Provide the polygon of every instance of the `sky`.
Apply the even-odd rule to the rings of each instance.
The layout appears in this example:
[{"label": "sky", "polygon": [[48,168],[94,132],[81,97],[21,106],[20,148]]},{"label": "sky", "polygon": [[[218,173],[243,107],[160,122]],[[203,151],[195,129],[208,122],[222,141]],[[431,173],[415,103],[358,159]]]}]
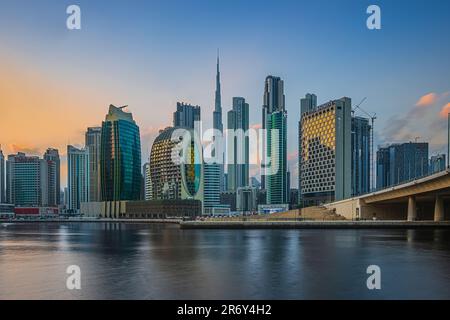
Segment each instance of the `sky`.
[{"label": "sky", "polygon": [[[302,1],[276,0],[122,0],[69,0],[0,0],[0,143],[5,155],[20,151],[41,156],[49,146],[58,148],[62,157],[62,185],[66,185],[67,175],[66,154],[67,144],[82,147],[87,126],[100,126],[110,105],[128,105],[141,130],[143,161],[148,159],[152,143],[159,130],[172,124],[172,116],[177,101],[201,105],[203,126],[211,126],[214,102],[216,53],[220,48],[223,118],[226,124],[226,112],[230,109],[233,95],[245,97],[250,106],[250,122],[252,126],[260,126],[264,79],[269,74],[281,77],[285,82],[286,107],[288,114],[288,155],[293,187],[297,185],[297,172],[299,101],[306,93],[316,93],[319,104],[345,96],[351,97],[354,105],[367,96],[362,108],[377,115],[375,126],[376,144],[417,140],[430,142],[430,154],[446,152],[447,114],[450,109],[450,1],[442,0],[391,1],[337,0]],[[75,3],[81,7],[81,30],[69,30],[66,26],[66,7]],[[381,30],[371,30],[366,27],[367,7],[376,3],[381,9]]]}]

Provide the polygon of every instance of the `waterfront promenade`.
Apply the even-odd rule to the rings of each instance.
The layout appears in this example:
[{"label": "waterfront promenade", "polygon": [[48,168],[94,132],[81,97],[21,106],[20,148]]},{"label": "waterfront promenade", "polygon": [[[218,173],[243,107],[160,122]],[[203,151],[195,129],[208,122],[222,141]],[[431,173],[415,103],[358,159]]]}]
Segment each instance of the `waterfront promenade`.
[{"label": "waterfront promenade", "polygon": [[245,218],[229,220],[221,219],[211,219],[203,221],[185,221],[178,219],[102,219],[75,218],[71,219],[47,219],[25,220],[0,220],[0,224],[6,225],[12,223],[95,223],[115,223],[156,224],[174,224],[179,225],[180,229],[425,229],[434,228],[438,229],[445,228],[450,228],[450,221],[441,222],[427,221],[416,221],[412,222],[404,221],[390,221],[386,220],[372,221],[355,221],[345,220],[325,221],[278,219],[253,219]]}]

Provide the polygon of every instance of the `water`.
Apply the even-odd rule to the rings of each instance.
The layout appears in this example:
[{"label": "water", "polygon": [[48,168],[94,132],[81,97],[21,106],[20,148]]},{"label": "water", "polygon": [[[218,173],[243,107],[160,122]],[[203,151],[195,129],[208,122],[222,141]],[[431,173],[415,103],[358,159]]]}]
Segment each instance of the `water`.
[{"label": "water", "polygon": [[[316,299],[450,299],[450,230],[181,230],[175,225],[101,223],[24,224],[0,224],[0,299]],[[79,265],[82,273],[81,290],[70,291],[66,287],[66,268],[70,265]],[[366,268],[374,264],[380,266],[382,287],[379,291],[368,290]]]}]

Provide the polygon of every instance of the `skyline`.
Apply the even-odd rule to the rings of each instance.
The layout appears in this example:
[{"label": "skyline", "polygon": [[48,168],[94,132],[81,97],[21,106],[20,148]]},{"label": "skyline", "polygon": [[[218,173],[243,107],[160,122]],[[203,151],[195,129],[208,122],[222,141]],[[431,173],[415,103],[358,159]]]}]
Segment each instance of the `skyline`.
[{"label": "skyline", "polygon": [[[0,39],[4,45],[0,54],[2,74],[0,78],[0,141],[5,155],[21,151],[40,156],[50,147],[59,149],[62,159],[61,183],[65,187],[67,176],[66,145],[83,146],[86,127],[100,126],[109,104],[128,105],[141,129],[143,163],[147,161],[151,145],[159,130],[171,125],[171,117],[178,101],[201,106],[204,126],[212,127],[214,100],[217,48],[220,48],[222,100],[223,115],[231,109],[232,97],[243,96],[250,105],[250,126],[260,126],[265,76],[270,74],[281,77],[285,81],[286,108],[288,112],[288,156],[292,186],[297,180],[297,133],[300,114],[300,99],[308,92],[316,94],[320,103],[347,96],[356,104],[364,97],[369,97],[362,108],[379,115],[375,124],[376,144],[413,140],[420,135],[420,141],[430,141],[430,153],[447,152],[446,137],[447,120],[442,118],[449,109],[450,85],[448,80],[450,45],[446,38],[450,23],[446,17],[450,3],[436,0],[431,10],[425,1],[378,2],[382,10],[382,30],[370,31],[365,26],[367,1],[352,1],[338,4],[328,1],[305,5],[286,0],[281,7],[268,2],[266,7],[251,1],[227,3],[195,1],[186,6],[181,2],[137,2],[133,7],[122,3],[105,4],[79,1],[83,17],[83,30],[69,31],[64,26],[66,2],[44,1],[32,11],[23,10],[24,0],[0,4]],[[273,15],[283,16],[283,22],[275,25],[265,23]],[[181,19],[190,18],[186,23],[170,25],[174,19]],[[327,37],[332,30],[334,38]]]}]

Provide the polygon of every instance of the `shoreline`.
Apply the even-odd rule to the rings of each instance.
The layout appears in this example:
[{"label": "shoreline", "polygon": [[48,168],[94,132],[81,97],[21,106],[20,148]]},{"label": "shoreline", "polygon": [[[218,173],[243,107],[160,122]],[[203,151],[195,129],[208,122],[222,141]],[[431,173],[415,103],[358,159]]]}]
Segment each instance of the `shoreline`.
[{"label": "shoreline", "polygon": [[19,220],[0,220],[0,224],[25,223],[140,223],[161,224],[180,224],[181,220],[175,219],[95,219],[83,218],[77,219],[41,219]]},{"label": "shoreline", "polygon": [[348,221],[344,220],[336,221],[184,221],[176,219],[90,219],[84,218],[82,219],[50,219],[46,220],[42,219],[26,220],[0,220],[0,225],[17,223],[21,224],[34,223],[119,223],[142,224],[174,224],[179,225],[180,229],[205,229],[226,229],[230,230],[245,229],[341,229],[434,229],[445,229],[450,228],[450,221],[437,222],[431,221],[417,221],[413,222],[401,221]]},{"label": "shoreline", "polygon": [[193,221],[185,221],[180,223],[180,228],[183,229],[423,229],[427,228],[444,229],[450,228],[450,221],[441,222],[427,221],[417,221],[413,222],[401,221],[290,221],[271,221],[273,222],[243,221],[201,222]]}]

